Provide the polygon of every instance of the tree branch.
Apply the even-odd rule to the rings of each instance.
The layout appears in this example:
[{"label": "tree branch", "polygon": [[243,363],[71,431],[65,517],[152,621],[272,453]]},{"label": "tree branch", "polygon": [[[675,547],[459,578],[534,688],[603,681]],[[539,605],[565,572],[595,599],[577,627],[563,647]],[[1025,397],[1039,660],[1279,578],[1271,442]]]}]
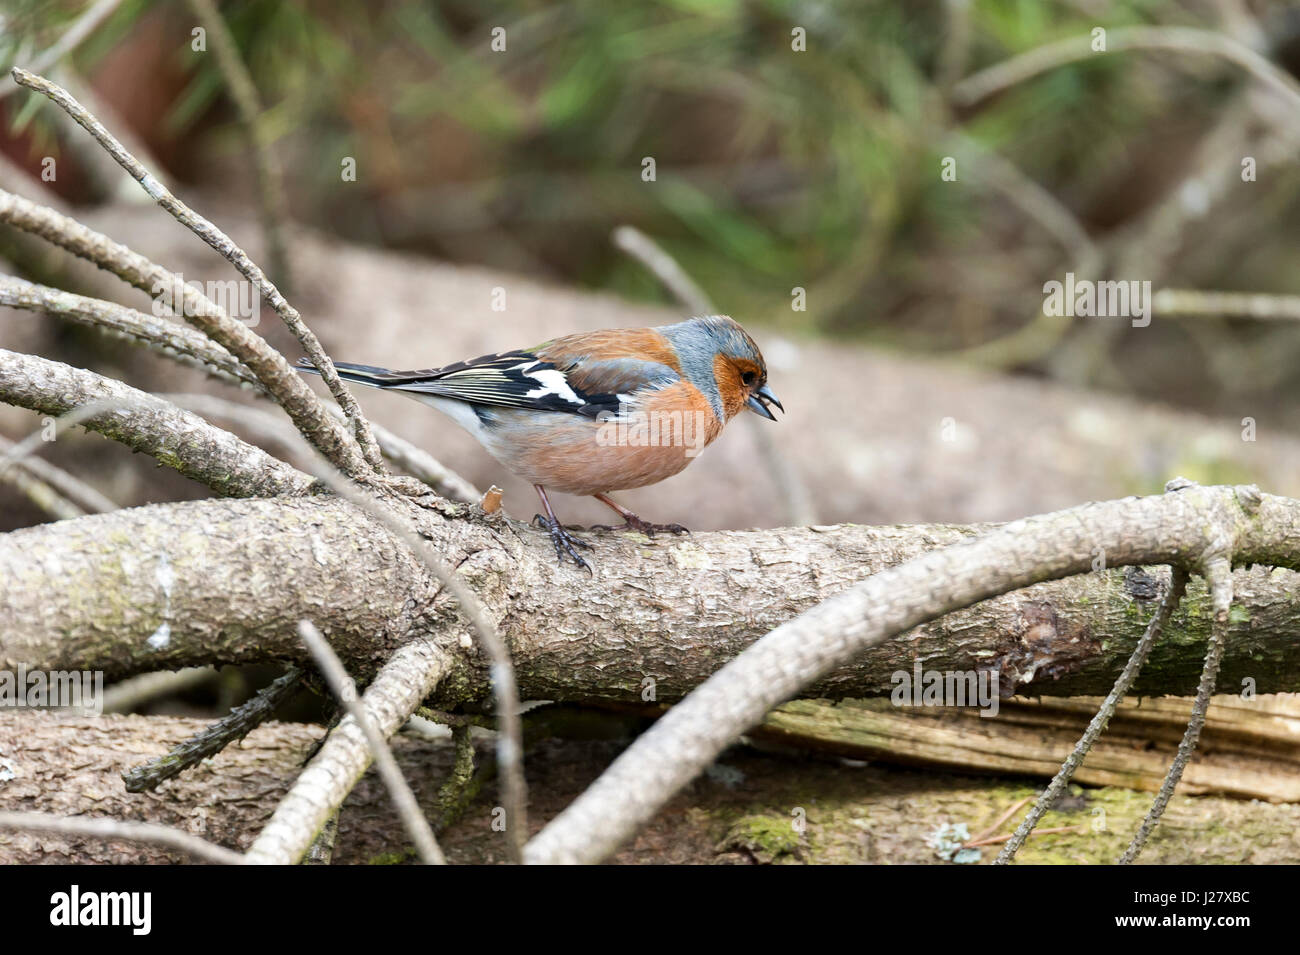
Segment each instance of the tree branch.
[{"label": "tree branch", "polygon": [[[453,501],[468,504],[475,504],[481,500],[483,493],[459,474],[447,467],[425,450],[372,421],[371,427],[385,457],[432,488],[436,493]],[[341,411],[332,409],[340,415]]]},{"label": "tree branch", "polygon": [[[42,93],[71,116],[127,171],[158,204],[225,258],[250,282],[271,305],[298,340],[352,424],[355,438],[371,467],[383,472],[382,459],[367,422],[355,399],[339,377],[329,357],[297,311],[245,252],[214,224],[191,209],[154,177],[87,111],[65,90],[43,78],[16,67],[11,71],[16,83]],[[247,358],[232,348],[231,351],[247,362]]]},{"label": "tree branch", "polygon": [[[261,864],[291,864],[298,861],[362,776],[372,756],[363,731],[352,719],[346,719],[335,728],[291,789],[246,854],[246,862]],[[452,656],[431,641],[417,640],[400,647],[380,671],[362,697],[362,704],[373,723],[386,738],[396,732],[435,685],[449,672]]]},{"label": "tree branch", "polygon": [[[56,488],[44,477],[39,474],[33,465],[43,463],[39,459],[28,457],[17,463],[9,459],[20,457],[20,453],[14,453],[15,444],[0,435],[0,480],[11,485],[26,497],[38,508],[56,520],[66,520],[84,516],[88,511]],[[49,466],[53,473],[59,473],[71,478],[59,469]]]},{"label": "tree branch", "polygon": [[[204,372],[226,383],[250,389],[263,396],[271,397],[253,372],[221,346],[199,331],[110,302],[58,290],[9,276],[0,276],[0,304],[41,311],[88,326],[101,329]],[[422,449],[380,426],[372,423],[372,429],[384,455],[447,498],[464,503],[475,503],[483,496],[470,483]],[[245,406],[210,397],[211,407],[238,408],[247,412]],[[338,418],[345,419],[343,411],[335,406],[326,406]]]},{"label": "tree branch", "polygon": [[1152,806],[1120,861],[1121,864],[1131,864],[1139,855],[1163,814],[1197,745],[1205,722],[1210,700],[1214,692],[1226,644],[1227,629],[1233,597],[1233,587],[1230,553],[1217,553],[1206,561],[1203,572],[1210,586],[1213,620],[1210,640],[1203,671],[1189,722],[1173,762]]},{"label": "tree branch", "polygon": [[[281,500],[200,501],[134,509],[0,534],[0,620],[0,665],[104,669],[107,678],[210,663],[309,662],[293,628],[312,613],[351,672],[364,679],[402,640],[443,633],[453,610],[435,579],[380,526],[345,502],[314,496]],[[473,589],[510,649],[522,694],[531,699],[640,702],[649,687],[659,703],[679,699],[759,637],[872,574],[991,530],[983,525],[844,526],[698,534],[689,539],[644,541],[620,534],[602,538],[596,576],[577,587],[572,569],[557,566],[546,534],[448,505],[431,496],[421,503],[447,509],[412,508],[415,529]],[[891,675],[922,657],[929,668],[960,671],[999,668],[1005,690],[1034,695],[1105,695],[1141,636],[1145,620],[1168,585],[1167,572],[1112,569],[1028,588],[943,617],[859,655],[805,691],[810,697],[887,696],[894,688]],[[1234,572],[1239,611],[1233,614],[1221,681],[1253,680],[1259,693],[1299,687],[1300,576],[1262,567]],[[1196,578],[1133,688],[1137,694],[1194,693],[1209,635],[1208,594]],[[1258,513],[1260,543],[1238,553],[1241,560],[1291,567],[1300,548],[1296,503],[1265,494]],[[1122,537],[1121,517],[1134,507],[1158,527],[1179,494],[1078,508],[1037,519],[1077,528],[1081,511]],[[487,659],[464,661],[431,705],[447,708],[490,696]],[[175,580],[169,603],[147,569],[165,555]],[[169,646],[156,650],[145,643],[164,618],[172,623]],[[1227,489],[1188,489],[1195,494],[1231,494]],[[1108,549],[1107,564],[1123,563]]]},{"label": "tree branch", "polygon": [[75,818],[54,816],[45,813],[0,811],[0,828],[13,828],[90,837],[107,841],[120,840],[148,843],[175,849],[195,858],[218,864],[240,864],[244,861],[240,854],[205,841],[183,831],[151,823],[132,822],[106,818]]},{"label": "tree branch", "polygon": [[300,432],[337,467],[350,477],[363,478],[372,473],[354,440],[330,415],[314,391],[274,348],[243,324],[235,320],[192,285],[122,245],[64,215],[0,189],[0,221],[40,237],[112,273],[132,285],[161,300],[245,364],[292,420]]},{"label": "tree branch", "polygon": [[310,477],[255,447],[162,400],[110,379],[53,361],[0,349],[0,401],[57,417],[83,407],[98,407],[82,423],[88,428],[146,454],[224,496],[243,497],[306,493],[314,483]]},{"label": "tree branch", "polygon": [[308,620],[299,623],[299,633],[313,656],[320,671],[338,700],[346,709],[348,718],[361,729],[369,748],[369,754],[390,793],[403,824],[423,863],[442,865],[446,862],[428,821],[423,814],[387,743],[387,737],[376,727],[358,698],[355,684],[320,632]]},{"label": "tree branch", "polygon": [[198,330],[114,303],[59,290],[10,276],[0,276],[0,304],[47,313],[82,325],[99,329],[151,349],[184,364],[198,368],[227,382],[265,392],[257,377],[223,347]]},{"label": "tree branch", "polygon": [[[498,633],[495,622],[486,614],[477,596],[455,569],[449,566],[412,527],[409,513],[404,516],[393,510],[377,497],[355,487],[335,473],[327,461],[321,461],[314,470],[318,479],[334,493],[384,526],[388,532],[402,542],[455,601],[460,612],[471,626],[478,643],[491,659],[491,680],[501,732],[497,741],[497,755],[503,779],[508,826],[507,831],[512,861],[520,862],[527,831],[526,816],[526,792],[522,764],[523,751],[519,700],[510,652]],[[299,439],[287,428],[273,424],[268,430],[286,440]],[[406,501],[399,495],[394,495],[396,501]]]}]

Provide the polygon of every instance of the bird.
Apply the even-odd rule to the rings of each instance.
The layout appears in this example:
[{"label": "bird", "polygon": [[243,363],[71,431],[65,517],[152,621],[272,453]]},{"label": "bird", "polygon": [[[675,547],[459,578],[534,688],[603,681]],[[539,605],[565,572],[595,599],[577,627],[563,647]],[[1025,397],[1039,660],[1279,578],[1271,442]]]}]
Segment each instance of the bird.
[{"label": "bird", "polygon": [[[471,435],[506,469],[534,485],[545,512],[534,520],[549,532],[559,563],[568,558],[591,573],[591,566],[576,550],[593,546],[571,534],[555,515],[547,490],[594,497],[622,517],[622,525],[594,525],[590,530],[684,533],[690,533],[683,525],[649,523],[609,497],[609,493],[653,484],[679,473],[738,416],[748,410],[776,422],[771,406],[786,411],[769,387],[767,366],[754,339],[729,315],[708,315],[657,327],[604,329],[567,335],[533,347],[486,355],[437,368],[406,371],[335,361],[339,378],[365,386],[398,392],[440,410]],[[297,363],[302,372],[320,374],[311,361],[304,358]]]}]

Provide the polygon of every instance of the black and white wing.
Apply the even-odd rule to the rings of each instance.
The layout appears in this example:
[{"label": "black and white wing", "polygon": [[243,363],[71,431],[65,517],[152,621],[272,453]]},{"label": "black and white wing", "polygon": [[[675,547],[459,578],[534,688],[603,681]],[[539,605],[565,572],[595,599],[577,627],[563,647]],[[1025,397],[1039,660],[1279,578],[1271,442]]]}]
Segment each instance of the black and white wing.
[{"label": "black and white wing", "polygon": [[[485,356],[435,369],[396,371],[374,366],[335,362],[340,378],[377,388],[443,397],[482,406],[572,413],[594,418],[604,411],[618,413],[621,395],[581,390],[571,381],[566,371],[528,351],[518,350]],[[299,367],[306,371],[317,371],[307,359],[299,359]]]}]

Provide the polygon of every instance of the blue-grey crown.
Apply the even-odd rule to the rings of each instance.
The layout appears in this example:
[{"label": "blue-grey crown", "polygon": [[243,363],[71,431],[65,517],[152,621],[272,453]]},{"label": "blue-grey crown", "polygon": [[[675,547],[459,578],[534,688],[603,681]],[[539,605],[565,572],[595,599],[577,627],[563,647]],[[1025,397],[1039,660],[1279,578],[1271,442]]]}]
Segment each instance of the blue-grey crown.
[{"label": "blue-grey crown", "polygon": [[677,353],[684,378],[696,386],[708,399],[718,419],[725,419],[723,405],[714,374],[714,356],[719,353],[732,358],[745,358],[757,364],[766,377],[766,367],[758,347],[741,326],[728,316],[714,315],[694,318],[657,329],[670,341]]}]

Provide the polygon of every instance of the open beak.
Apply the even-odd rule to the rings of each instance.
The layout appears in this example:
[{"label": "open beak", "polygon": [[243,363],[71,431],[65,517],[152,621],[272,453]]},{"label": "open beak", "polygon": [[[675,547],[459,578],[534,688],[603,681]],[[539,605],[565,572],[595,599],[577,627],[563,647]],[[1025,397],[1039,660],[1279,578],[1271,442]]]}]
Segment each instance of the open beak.
[{"label": "open beak", "polygon": [[757,413],[773,421],[777,420],[771,411],[769,406],[774,405],[784,413],[784,409],[782,404],[771,391],[768,386],[765,384],[747,399],[748,406]]}]

